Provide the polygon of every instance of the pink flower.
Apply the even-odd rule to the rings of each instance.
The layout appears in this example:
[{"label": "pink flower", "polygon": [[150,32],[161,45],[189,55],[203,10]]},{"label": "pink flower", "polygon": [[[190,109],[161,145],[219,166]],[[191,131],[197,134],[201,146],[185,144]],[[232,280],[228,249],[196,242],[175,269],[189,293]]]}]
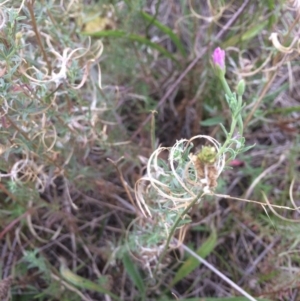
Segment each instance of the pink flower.
[{"label": "pink flower", "polygon": [[212,56],[213,62],[214,64],[219,66],[222,69],[226,68],[225,67],[225,51],[223,50],[219,47],[215,49]]}]

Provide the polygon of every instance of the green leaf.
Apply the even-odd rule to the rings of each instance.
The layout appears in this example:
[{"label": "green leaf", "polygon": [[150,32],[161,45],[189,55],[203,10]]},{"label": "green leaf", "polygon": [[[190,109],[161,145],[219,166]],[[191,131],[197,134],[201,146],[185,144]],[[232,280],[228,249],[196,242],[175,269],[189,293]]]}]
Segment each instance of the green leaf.
[{"label": "green leaf", "polygon": [[219,124],[221,128],[224,132],[227,137],[228,135],[229,134],[221,122],[220,124]]},{"label": "green leaf", "polygon": [[[95,283],[74,273],[70,270],[67,268],[65,260],[62,258],[60,258],[61,263],[60,268],[60,272],[62,277],[70,283],[80,288],[98,292],[109,295],[113,300],[120,300],[120,298],[105,288],[100,285],[99,283]],[[101,279],[99,279],[99,282],[101,282]]]},{"label": "green leaf", "polygon": [[268,24],[268,20],[263,21],[265,22],[258,22],[258,24],[248,30],[243,34],[241,40],[243,41],[247,41],[245,40],[251,39],[257,36]]},{"label": "green leaf", "polygon": [[123,264],[127,273],[131,279],[142,295],[143,296],[145,296],[145,289],[144,284],[142,280],[142,278],[136,266],[132,261],[128,253],[125,253],[123,256]]},{"label": "green leaf", "polygon": [[224,118],[221,116],[216,116],[218,117],[213,117],[200,122],[201,125],[204,126],[213,126],[217,125],[221,123],[224,123]]},{"label": "green leaf", "polygon": [[164,33],[168,35],[173,42],[184,57],[186,56],[186,52],[184,47],[179,38],[172,30],[172,29],[166,26],[161,23],[156,19],[152,18],[154,17],[150,15],[145,12],[141,12],[142,17],[148,21],[159,29]]},{"label": "green leaf", "polygon": [[177,63],[178,63],[174,56],[168,51],[163,47],[156,43],[155,43],[140,35],[134,34],[129,34],[123,31],[119,30],[104,30],[99,32],[91,33],[86,33],[82,32],[82,34],[94,37],[101,38],[107,37],[112,38],[125,38],[138,43],[146,45],[158,51],[166,57],[171,59]]},{"label": "green leaf", "polygon": [[291,113],[298,112],[300,111],[300,106],[293,106],[289,107],[283,108],[278,108],[271,110],[267,111],[265,115],[273,114],[277,114],[278,113],[286,115]]},{"label": "green leaf", "polygon": [[254,147],[255,147],[256,144],[252,144],[254,145],[247,146],[242,149],[243,150],[238,152],[240,153],[243,153]]},{"label": "green leaf", "polygon": [[239,42],[244,41],[246,41],[255,37],[267,26],[269,21],[267,20],[266,20],[262,22],[257,22],[257,24],[245,32],[241,34],[238,34],[233,36],[222,44],[222,48],[226,48],[230,46],[236,46]]},{"label": "green leaf", "polygon": [[227,147],[229,148],[226,148],[226,154],[227,152],[230,153],[230,157],[226,159],[228,160],[225,162],[228,162],[236,157],[236,151],[231,148]]},{"label": "green leaf", "polygon": [[[178,282],[188,275],[195,269],[200,265],[199,261],[195,258],[191,256],[182,264],[182,265],[177,272],[171,284],[173,286]],[[203,258],[207,257],[213,250],[215,247],[217,240],[217,234],[215,230],[213,230],[213,231],[206,241],[202,244],[200,248],[196,251],[197,254]]]}]

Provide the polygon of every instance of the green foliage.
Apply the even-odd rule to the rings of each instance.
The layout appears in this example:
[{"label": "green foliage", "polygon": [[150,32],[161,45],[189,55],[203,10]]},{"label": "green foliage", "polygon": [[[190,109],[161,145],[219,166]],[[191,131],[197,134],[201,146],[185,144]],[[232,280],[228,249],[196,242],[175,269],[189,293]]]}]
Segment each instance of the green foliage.
[{"label": "green foliage", "polygon": [[25,251],[23,258],[23,261],[27,263],[28,264],[28,268],[37,268],[38,270],[41,274],[42,278],[43,278],[47,281],[51,280],[50,279],[50,272],[45,260],[42,256],[38,256],[39,251],[37,250],[33,250],[35,251]]},{"label": "green foliage", "polygon": [[133,34],[129,34],[125,32],[121,31],[112,30],[108,31],[102,31],[90,34],[89,35],[93,37],[104,38],[102,37],[117,38],[125,38],[131,41],[136,42],[154,49],[158,51],[165,56],[175,61],[176,63],[176,60],[172,54],[158,44],[154,43],[147,39],[141,36]]},{"label": "green foliage", "polygon": [[109,290],[104,287],[107,283],[106,279],[107,280],[104,276],[100,278],[98,283],[95,283],[89,280],[74,273],[69,269],[67,267],[65,261],[61,258],[60,272],[63,278],[69,282],[70,283],[80,288],[98,292],[100,293],[109,295],[114,300],[120,300],[120,298],[114,294],[109,291]]},{"label": "green foliage", "polygon": [[204,126],[214,126],[224,122],[224,118],[220,116],[215,117],[209,118],[205,120],[200,122],[201,125]]},{"label": "green foliage", "polygon": [[174,43],[178,49],[180,51],[181,55],[186,56],[186,53],[183,45],[178,35],[175,34],[169,27],[164,25],[158,21],[155,17],[150,15],[145,12],[141,12],[143,19],[144,17],[146,21],[148,21],[150,25],[154,25],[164,33],[167,34]]},{"label": "green foliage", "polygon": [[129,255],[125,253],[123,256],[123,261],[124,267],[126,271],[135,285],[138,289],[141,295],[141,299],[144,300],[145,300],[145,289],[142,277],[137,268],[137,267],[131,259]]},{"label": "green foliage", "polygon": [[68,300],[68,293],[62,293],[60,283],[52,280],[50,266],[44,257],[39,254],[39,250],[35,250],[31,251],[25,251],[22,260],[16,267],[16,273],[21,277],[28,277],[28,275],[34,275],[35,277],[39,277],[40,281],[41,281],[47,285],[42,291],[31,285],[27,285],[25,288],[25,292],[21,296],[13,292],[13,300],[32,300],[32,298],[39,300],[47,300],[50,298],[61,298],[61,300]]},{"label": "green foliage", "polygon": [[[206,283],[204,277],[212,275],[193,257],[189,257],[179,266],[180,244],[192,240],[201,258],[209,257],[221,272],[228,275],[253,295],[270,296],[270,300],[282,296],[300,285],[293,273],[300,262],[297,252],[299,243],[297,220],[299,192],[298,151],[299,147],[298,66],[298,27],[296,6],[293,1],[157,1],[75,1],[57,0],[25,1],[9,0],[0,3],[0,162],[1,272],[13,274],[12,300],[60,300],[64,301],[97,300],[104,295],[111,299],[156,300],[192,299],[239,301],[245,297],[213,298],[231,293],[231,286],[222,282],[218,288]],[[256,204],[241,205],[225,198],[227,193],[242,199],[243,194],[259,203],[262,193],[279,214],[274,218],[264,202],[263,209]],[[218,46],[226,48],[226,71],[211,66],[213,49]],[[202,233],[190,231],[190,224],[199,222],[217,228],[204,243]],[[283,237],[268,254],[264,253],[275,236]],[[67,263],[57,272],[59,255],[69,258]],[[279,35],[278,44],[268,38],[274,32]],[[154,111],[158,112],[151,124],[147,123]],[[223,165],[234,159],[231,170]],[[278,162],[281,154],[289,159]],[[171,298],[170,282],[175,291]],[[213,74],[217,69],[219,82]],[[220,195],[216,196],[217,181]],[[260,266],[254,266],[258,257]],[[216,276],[208,280],[215,283]]]},{"label": "green foliage", "polygon": [[[191,256],[186,260],[178,270],[172,281],[171,285],[173,286],[178,282],[187,276],[191,273],[199,266],[199,262],[195,258]],[[215,230],[211,232],[211,234],[202,244],[198,249],[196,253],[203,258],[207,257],[214,249],[216,245],[217,239],[217,234]]]}]

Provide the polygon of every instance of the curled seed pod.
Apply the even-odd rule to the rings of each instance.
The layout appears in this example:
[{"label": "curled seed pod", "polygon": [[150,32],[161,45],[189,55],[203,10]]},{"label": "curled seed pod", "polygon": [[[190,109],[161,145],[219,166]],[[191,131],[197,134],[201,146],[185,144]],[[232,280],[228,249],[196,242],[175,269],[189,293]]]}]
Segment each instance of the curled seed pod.
[{"label": "curled seed pod", "polygon": [[211,145],[206,145],[202,147],[200,151],[196,154],[191,154],[190,159],[193,164],[197,174],[198,180],[204,187],[204,191],[210,191],[217,186],[217,180],[224,167],[225,159],[224,155],[219,156],[218,152],[220,144],[216,140],[211,137],[207,136],[195,136],[197,137],[206,139]]},{"label": "curled seed pod", "polygon": [[[195,156],[194,161],[195,169],[197,170],[199,178],[201,179],[205,179],[205,182],[210,189],[215,188],[217,185],[218,171],[215,165],[217,159],[217,155],[216,148],[213,146],[203,146],[200,152]],[[201,171],[199,170],[199,166],[201,166]]]},{"label": "curled seed pod", "polygon": [[198,178],[200,179],[204,179],[205,175],[205,166],[202,160],[201,161],[197,155],[192,155],[191,157],[191,161],[193,162],[195,169],[197,173]]},{"label": "curled seed pod", "polygon": [[213,165],[206,164],[207,176],[207,183],[208,187],[212,189],[216,187],[217,185],[218,172],[216,167]]}]

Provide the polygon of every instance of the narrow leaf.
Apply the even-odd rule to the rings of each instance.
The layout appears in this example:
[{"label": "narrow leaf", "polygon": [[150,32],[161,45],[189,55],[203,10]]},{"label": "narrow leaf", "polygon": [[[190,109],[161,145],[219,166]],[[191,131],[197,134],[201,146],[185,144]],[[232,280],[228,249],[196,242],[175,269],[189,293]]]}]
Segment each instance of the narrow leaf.
[{"label": "narrow leaf", "polygon": [[265,22],[258,22],[258,24],[254,26],[245,32],[244,33],[235,35],[230,38],[225,42],[222,44],[222,48],[226,48],[230,46],[236,46],[239,42],[244,41],[246,41],[255,37],[268,25],[268,20],[263,21]]},{"label": "narrow leaf", "polygon": [[263,21],[265,22],[258,22],[258,24],[246,31],[242,36],[242,41],[243,41],[256,37],[268,24],[268,20]]},{"label": "narrow leaf", "polygon": [[205,120],[200,122],[201,125],[204,126],[214,126],[224,122],[224,118],[221,116],[217,116],[215,117],[209,118]]},{"label": "narrow leaf", "polygon": [[248,146],[244,147],[242,151],[238,153],[243,153],[254,147],[255,147],[256,144],[255,144]]},{"label": "narrow leaf", "polygon": [[67,268],[65,260],[62,258],[60,258],[61,265],[60,266],[60,272],[63,278],[69,282],[70,283],[82,289],[87,289],[89,290],[98,292],[109,295],[114,300],[120,300],[118,296],[115,295],[108,290],[103,287],[99,284],[93,282],[74,273],[69,269]]},{"label": "narrow leaf", "polygon": [[143,284],[142,278],[136,266],[132,261],[127,252],[123,257],[123,264],[125,268],[126,271],[131,279],[142,295],[144,295],[145,291],[144,282]]},{"label": "narrow leaf", "polygon": [[140,35],[134,34],[129,34],[123,31],[119,30],[102,30],[104,31],[100,31],[92,33],[88,33],[82,32],[82,34],[87,35],[94,37],[102,38],[106,37],[113,38],[125,38],[148,46],[158,51],[162,54],[168,58],[172,59],[173,61],[177,62],[177,61],[173,55],[163,47],[156,43],[155,43]]},{"label": "narrow leaf", "polygon": [[228,132],[227,131],[221,122],[220,124],[219,124],[221,128],[224,132],[226,136],[228,136]]},{"label": "narrow leaf", "polygon": [[[171,285],[173,286],[178,282],[188,275],[195,269],[200,265],[198,264],[200,264],[198,260],[191,256],[183,263],[183,264],[179,269],[174,277]],[[217,240],[217,236],[216,231],[213,231],[206,241],[199,248],[196,253],[203,258],[207,257],[213,250],[215,247]]]},{"label": "narrow leaf", "polygon": [[148,21],[150,22],[164,33],[168,35],[170,39],[171,39],[183,56],[186,56],[186,52],[184,47],[180,40],[180,39],[172,30],[172,29],[167,26],[166,26],[161,23],[156,19],[153,19],[153,16],[150,15],[145,12],[141,12],[142,17]]}]

